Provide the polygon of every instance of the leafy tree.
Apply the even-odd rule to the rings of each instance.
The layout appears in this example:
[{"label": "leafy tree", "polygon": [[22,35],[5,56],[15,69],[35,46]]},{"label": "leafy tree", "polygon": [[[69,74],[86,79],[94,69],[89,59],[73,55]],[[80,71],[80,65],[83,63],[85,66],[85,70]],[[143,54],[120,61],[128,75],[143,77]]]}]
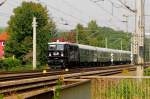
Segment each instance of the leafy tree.
[{"label": "leafy tree", "polygon": [[87,27],[89,31],[89,33],[96,33],[98,28],[98,26],[95,20],[93,20],[88,23],[88,27]]},{"label": "leafy tree", "polygon": [[78,32],[78,40],[80,44],[84,44],[88,43],[88,38],[87,40],[88,33],[83,26],[84,25],[78,24],[77,25],[75,29],[75,32]]},{"label": "leafy tree", "polygon": [[4,33],[5,28],[0,27],[0,35],[3,31]]},{"label": "leafy tree", "polygon": [[122,40],[122,44],[123,50],[130,50],[131,35],[130,33],[126,33],[122,31],[116,31],[110,28],[106,27],[101,27],[97,25],[96,21],[93,20],[89,22],[87,27],[83,27],[82,25],[78,24],[75,29],[76,30],[78,30],[79,35],[78,39],[79,37],[79,43],[95,46],[101,47],[105,47],[106,45],[106,40],[107,38],[107,42],[108,48],[117,49],[121,49],[121,42]]},{"label": "leafy tree", "polygon": [[15,57],[20,59],[24,63],[31,62],[32,56],[32,35],[33,37],[32,28],[32,23],[33,17],[36,17],[37,19],[37,59],[40,65],[41,64],[46,64],[46,61],[48,42],[51,36],[51,33],[55,31],[55,25],[53,21],[48,16],[48,10],[39,3],[29,2],[23,2],[21,6],[18,7],[13,10],[14,14],[15,15],[12,15],[8,23],[8,32],[10,36],[5,48],[6,56],[10,56],[15,55]]}]

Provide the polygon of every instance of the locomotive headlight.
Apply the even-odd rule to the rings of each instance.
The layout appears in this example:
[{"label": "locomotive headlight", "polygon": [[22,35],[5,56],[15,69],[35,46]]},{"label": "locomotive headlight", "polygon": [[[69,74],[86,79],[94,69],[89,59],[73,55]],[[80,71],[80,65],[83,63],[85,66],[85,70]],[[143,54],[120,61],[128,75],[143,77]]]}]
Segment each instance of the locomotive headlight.
[{"label": "locomotive headlight", "polygon": [[61,54],[62,58],[64,55],[62,52]]},{"label": "locomotive headlight", "polygon": [[51,56],[51,53],[49,53],[49,56]]}]

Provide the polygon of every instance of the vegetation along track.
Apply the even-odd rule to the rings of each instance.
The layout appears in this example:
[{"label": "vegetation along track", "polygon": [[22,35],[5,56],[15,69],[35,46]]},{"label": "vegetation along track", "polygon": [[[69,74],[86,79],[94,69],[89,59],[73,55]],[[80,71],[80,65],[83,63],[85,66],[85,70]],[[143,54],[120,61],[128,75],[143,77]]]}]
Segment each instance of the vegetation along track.
[{"label": "vegetation along track", "polygon": [[[56,82],[62,75],[64,79],[65,78],[79,78],[80,76],[95,75],[99,75],[103,76],[106,75],[110,75],[120,73],[123,71],[121,70],[127,69],[131,71],[135,70],[135,66],[127,65],[123,65],[119,67],[121,68],[117,67],[119,66],[114,67],[104,68],[105,67],[100,68],[96,67],[97,68],[89,68],[79,69],[81,70],[77,69],[71,71],[71,70],[67,72],[58,71],[54,73],[54,72],[46,75],[45,77],[45,74],[29,74],[25,76],[21,76],[18,78],[19,76],[15,76],[9,77],[13,79],[12,80],[8,79],[5,79],[5,77],[1,77],[0,88],[0,94],[4,94],[6,96],[13,93],[20,93],[27,92],[32,90],[36,90],[42,88],[48,87],[52,87],[56,85],[57,84]],[[3,79],[5,80],[2,80]]]}]

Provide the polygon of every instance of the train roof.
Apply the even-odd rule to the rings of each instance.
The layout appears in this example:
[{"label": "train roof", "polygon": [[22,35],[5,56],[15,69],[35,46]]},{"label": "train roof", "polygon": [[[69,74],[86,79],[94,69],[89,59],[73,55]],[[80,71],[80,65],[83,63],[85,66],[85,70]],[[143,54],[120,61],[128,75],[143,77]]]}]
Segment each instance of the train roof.
[{"label": "train roof", "polygon": [[95,50],[97,49],[93,46],[86,45],[80,44],[76,44],[80,47],[78,48],[86,49]]},{"label": "train roof", "polygon": [[98,47],[87,45],[79,44],[67,42],[51,42],[47,44],[64,44],[77,45],[80,47],[78,48],[86,49],[95,50],[107,52],[120,53],[124,53],[131,54],[131,51],[120,50],[114,49],[104,48]]},{"label": "train roof", "polygon": [[74,43],[64,42],[50,42],[47,44],[72,44]]}]

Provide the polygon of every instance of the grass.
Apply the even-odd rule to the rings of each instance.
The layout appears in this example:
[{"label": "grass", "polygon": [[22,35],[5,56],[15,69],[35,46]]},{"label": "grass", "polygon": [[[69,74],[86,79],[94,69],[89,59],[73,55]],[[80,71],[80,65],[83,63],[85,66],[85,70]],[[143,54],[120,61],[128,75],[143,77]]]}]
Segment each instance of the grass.
[{"label": "grass", "polygon": [[92,87],[93,91],[92,91],[93,93],[93,99],[150,99],[150,79],[146,79],[148,78],[141,80],[143,81],[140,81],[136,79],[118,79],[114,78],[116,79],[100,79],[93,81],[93,85],[92,83],[93,89]]},{"label": "grass", "polygon": [[109,98],[110,99],[149,99],[150,97],[150,90],[148,88],[150,84],[150,80],[149,79],[142,81],[144,82],[138,83],[136,80],[127,79],[120,81],[120,83],[116,86],[111,86],[111,88],[109,87],[106,91],[106,92],[105,96]]},{"label": "grass", "polygon": [[[6,69],[1,68],[0,71],[1,72],[20,72],[24,71],[22,72],[31,71],[33,70],[32,64],[28,64],[30,65],[24,65],[13,67]],[[38,66],[36,70],[37,71],[42,71],[43,69],[47,69],[47,66]]]},{"label": "grass", "polygon": [[61,86],[63,85],[63,81],[61,80],[57,80],[57,83],[56,81],[57,85],[55,87],[55,89],[53,99],[60,99],[61,91]]},{"label": "grass", "polygon": [[4,95],[0,94],[0,99],[3,99],[4,97]]}]

